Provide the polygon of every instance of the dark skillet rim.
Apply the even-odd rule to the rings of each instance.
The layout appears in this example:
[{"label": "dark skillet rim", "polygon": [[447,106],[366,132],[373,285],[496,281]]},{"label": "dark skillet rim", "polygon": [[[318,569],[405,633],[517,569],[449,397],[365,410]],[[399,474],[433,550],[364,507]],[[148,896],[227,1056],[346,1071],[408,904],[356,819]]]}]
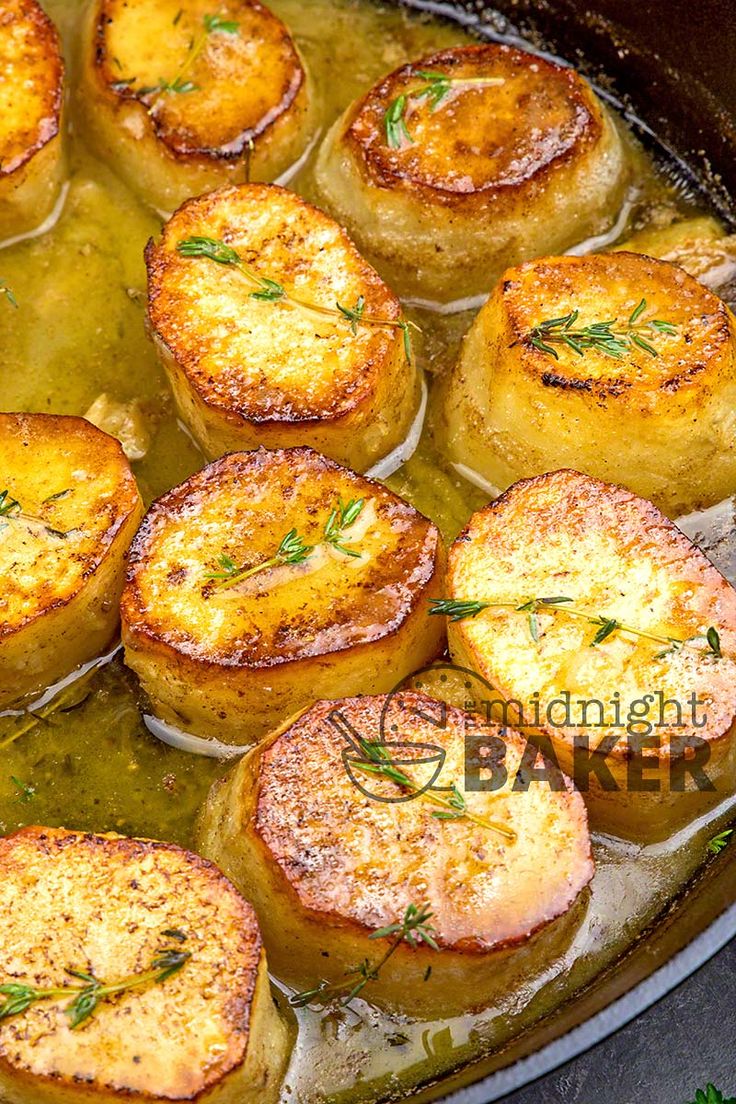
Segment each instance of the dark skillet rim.
[{"label": "dark skillet rim", "polygon": [[[687,979],[736,937],[736,902],[648,977],[580,1024],[538,1050],[483,1078],[474,1084],[441,1097],[435,1097],[439,1104],[492,1104],[529,1085],[596,1046],[650,1008]],[[644,934],[636,945],[644,944],[648,938]]]}]

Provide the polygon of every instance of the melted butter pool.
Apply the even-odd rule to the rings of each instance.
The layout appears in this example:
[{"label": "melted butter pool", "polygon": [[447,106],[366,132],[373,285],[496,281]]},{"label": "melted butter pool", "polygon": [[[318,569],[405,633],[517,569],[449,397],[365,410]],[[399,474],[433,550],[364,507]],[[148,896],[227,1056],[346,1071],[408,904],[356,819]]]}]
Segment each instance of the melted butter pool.
[{"label": "melted butter pool", "polygon": [[[150,440],[147,454],[133,465],[145,499],[150,500],[203,465],[203,457],[175,417],[168,388],[144,330],[144,244],[160,228],[160,219],[140,204],[107,168],[91,157],[75,127],[74,102],[70,102],[69,182],[59,220],[48,233],[0,250],[0,273],[19,301],[17,312],[0,303],[3,409],[83,414],[102,393],[117,403],[133,404]],[[292,1104],[351,1104],[401,1098],[413,1087],[496,1048],[559,1005],[611,964],[678,894],[705,860],[707,839],[734,813],[726,804],[664,844],[643,848],[604,836],[595,840],[597,871],[590,895],[580,903],[579,925],[564,956],[545,965],[494,1008],[448,1021],[414,1024],[381,1014],[358,1000],[353,1008],[321,1014],[300,1010],[298,1039],[282,1096]],[[156,741],[142,725],[136,682],[116,658],[71,693],[65,708],[42,719],[0,719],[0,833],[35,823],[162,838],[191,846],[194,819],[210,785],[228,765],[177,751]],[[466,40],[458,27],[366,0],[272,0],[271,6],[286,20],[304,53],[321,100],[321,125],[324,130],[348,102],[386,71],[424,52]],[[450,539],[488,496],[443,465],[432,444],[430,416],[417,454],[387,482],[438,523]],[[423,331],[417,351],[431,381],[449,368],[473,312],[442,317],[412,310]],[[638,152],[638,188],[629,222],[638,229],[692,212]],[[733,580],[736,569],[733,510],[729,504],[687,521],[688,531]],[[79,0],[48,0],[46,6],[64,33],[68,67],[72,70]],[[312,194],[310,163],[292,183],[308,197]]]}]

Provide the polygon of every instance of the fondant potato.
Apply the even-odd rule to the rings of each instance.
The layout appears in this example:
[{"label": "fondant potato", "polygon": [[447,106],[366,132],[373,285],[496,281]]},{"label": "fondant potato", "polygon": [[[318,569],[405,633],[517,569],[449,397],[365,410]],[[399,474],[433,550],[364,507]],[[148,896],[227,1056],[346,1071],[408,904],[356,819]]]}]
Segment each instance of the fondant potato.
[{"label": "fondant potato", "polygon": [[[194,1100],[206,1104],[275,1104],[288,1050],[288,1033],[272,999],[265,955],[254,910],[214,866],[175,845],[112,835],[83,834],[55,828],[31,827],[0,840],[0,986],[63,990],[22,1006],[17,990],[0,993],[0,1093],[7,1104],[148,1104]],[[97,989],[91,1012],[72,1007],[88,984],[120,987],[114,994]]]},{"label": "fondant potato", "polygon": [[[521,478],[566,466],[621,484],[653,502],[672,517],[716,503],[736,490],[736,368],[733,315],[722,301],[677,266],[642,255],[627,253],[541,258],[506,272],[472,325],[446,389],[442,433],[451,460],[471,468],[501,490]],[[609,324],[595,339],[594,328],[602,323]]]},{"label": "fondant potato", "polygon": [[64,67],[59,37],[55,27],[36,0],[3,0],[0,16],[0,240],[27,232],[42,223],[53,208],[64,173],[61,127]]},{"label": "fondant potato", "polygon": [[628,174],[626,155],[616,123],[585,80],[572,69],[506,45],[488,44],[450,48],[406,65],[385,77],[346,111],[326,137],[319,154],[316,177],[320,192],[330,209],[400,294],[447,302],[489,291],[504,268],[542,253],[561,251],[610,225],[621,204]]},{"label": "fondant potato", "polygon": [[[451,1015],[485,1006],[564,950],[581,912],[572,907],[594,873],[584,803],[565,778],[555,788],[539,781],[517,788],[517,777],[525,777],[523,737],[410,690],[394,695],[320,702],[247,754],[231,774],[213,787],[200,824],[200,846],[252,900],[258,912],[270,959],[280,975],[304,993],[307,1003],[344,999],[364,975],[356,967],[377,962],[392,943],[392,934],[376,939],[375,932],[403,922],[410,908],[430,911],[430,944],[414,931],[413,944],[404,937],[383,968],[360,989],[361,998],[419,1018]],[[491,792],[465,781],[470,749],[479,738],[502,744],[507,779]],[[412,798],[412,791],[369,771],[374,762],[360,740],[382,747],[392,764],[421,786],[436,787]],[[450,796],[471,815],[453,818]]]},{"label": "fondant potato", "polygon": [[[291,192],[272,185],[256,184],[223,189],[186,203],[165,226],[160,243],[147,245],[149,325],[183,419],[209,459],[234,450],[307,444],[360,472],[369,468],[404,440],[419,405],[420,380],[414,359],[408,358],[400,303],[333,220]],[[359,310],[352,322],[337,306]]]},{"label": "fondant potato", "polygon": [[114,640],[119,622],[119,601],[123,586],[125,555],[144,510],[137,486],[119,442],[78,417],[37,414],[0,414],[0,579],[0,707],[6,707],[46,688],[104,650]]},{"label": "fondant potato", "polygon": [[151,507],[133,543],[121,609],[126,662],[137,673],[160,718],[190,733],[235,744],[250,744],[314,700],[363,691],[383,692],[434,657],[442,648],[443,628],[427,620],[426,602],[441,593],[445,551],[436,526],[382,485],[359,476],[307,448],[229,454],[163,496]]},{"label": "fondant potato", "polygon": [[452,659],[479,672],[497,691],[497,711],[554,752],[562,768],[584,792],[594,826],[639,839],[661,839],[736,789],[736,592],[696,547],[652,505],[625,490],[571,471],[559,471],[518,483],[495,502],[474,514],[450,552],[447,585],[451,601],[481,603],[448,624]]},{"label": "fondant potato", "polygon": [[94,0],[85,23],[79,101],[94,147],[144,200],[161,210],[171,211],[187,198],[219,186],[250,179],[274,180],[297,160],[309,141],[311,125],[310,97],[303,62],[285,25],[260,0],[229,0],[214,6],[207,0]]}]

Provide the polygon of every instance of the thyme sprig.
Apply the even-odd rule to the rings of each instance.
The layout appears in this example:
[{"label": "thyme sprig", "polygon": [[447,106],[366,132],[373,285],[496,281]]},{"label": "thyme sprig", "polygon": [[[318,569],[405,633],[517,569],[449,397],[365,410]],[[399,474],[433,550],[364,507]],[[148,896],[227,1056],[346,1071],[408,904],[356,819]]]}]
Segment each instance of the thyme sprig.
[{"label": "thyme sprig", "polygon": [[537,615],[540,610],[547,612],[561,612],[569,616],[582,619],[597,628],[589,646],[597,646],[614,633],[621,632],[666,645],[666,649],[656,654],[654,659],[661,659],[686,647],[719,659],[723,657],[718,630],[711,625],[704,635],[699,634],[690,638],[684,639],[640,629],[606,615],[596,614],[574,607],[572,597],[558,596],[529,599],[520,604],[508,601],[485,602],[472,600],[430,599],[430,615],[446,616],[453,622],[475,617],[488,608],[504,608],[527,614],[530,634],[535,643],[539,641],[539,629]]},{"label": "thyme sprig", "polygon": [[17,309],[19,305],[12,290],[0,280],[0,295],[3,295],[10,304]]},{"label": "thyme sprig", "polygon": [[414,948],[423,943],[436,952],[439,948],[434,937],[436,929],[428,922],[434,914],[428,905],[418,906],[410,902],[401,921],[390,925],[369,934],[371,940],[389,938],[391,942],[383,955],[375,963],[368,959],[347,971],[345,980],[333,983],[322,981],[311,989],[294,994],[290,999],[291,1006],[302,1008],[314,1003],[327,1004],[339,997],[341,1006],[346,1006],[361,993],[369,983],[378,980],[381,971],[402,943],[406,942]]},{"label": "thyme sprig", "polygon": [[53,528],[42,518],[24,511],[19,500],[13,497],[6,487],[0,493],[0,519],[6,519],[0,521],[0,529],[4,528],[10,520],[23,522],[33,527],[41,527],[49,534],[62,540],[67,536],[69,531],[63,531]]},{"label": "thyme sprig", "polygon": [[415,143],[407,124],[407,112],[412,103],[426,101],[431,112],[435,111],[446,98],[453,87],[498,86],[504,83],[504,78],[487,78],[451,77],[441,72],[417,69],[411,75],[422,79],[424,83],[409,91],[401,94],[391,102],[383,117],[387,143],[390,149],[401,149],[405,143],[411,145]]},{"label": "thyme sprig", "polygon": [[161,984],[181,969],[190,958],[192,953],[181,949],[181,944],[187,938],[184,932],[169,930],[162,934],[179,945],[165,946],[156,951],[151,961],[149,969],[141,973],[130,975],[114,982],[106,982],[87,972],[70,968],[65,972],[71,977],[84,983],[80,985],[70,984],[54,987],[42,988],[11,981],[0,986],[0,994],[6,998],[0,1006],[0,1021],[22,1013],[39,1001],[72,997],[64,1010],[70,1021],[70,1027],[75,1030],[91,1017],[101,1002],[120,993],[151,984]]},{"label": "thyme sprig", "polygon": [[352,558],[361,558],[361,553],[354,549],[347,547],[345,543],[345,533],[355,522],[363,510],[365,499],[351,499],[346,505],[339,499],[338,504],[332,511],[324,528],[324,541],[343,554]]},{"label": "thyme sprig", "polygon": [[[192,40],[185,58],[175,76],[169,79],[161,77],[155,85],[134,88],[136,78],[121,78],[112,84],[113,89],[119,91],[129,88],[136,96],[154,98],[148,109],[148,114],[153,114],[163,93],[184,94],[198,90],[199,86],[190,79],[185,79],[208,42],[210,35],[218,32],[233,35],[239,35],[239,24],[216,14],[204,14],[201,30]],[[181,16],[180,11],[172,24],[177,25]]]},{"label": "thyme sprig", "polygon": [[[217,582],[217,589],[228,589],[263,571],[286,564],[298,564],[308,560],[318,545],[308,545],[293,527],[282,539],[275,554],[250,568],[242,568],[228,555],[222,554],[217,558],[221,570],[207,574],[204,579]],[[346,533],[356,522],[366,504],[364,499],[352,499],[345,505],[340,498],[332,510],[324,527],[322,541],[349,558],[361,558],[361,552],[346,546]]]},{"label": "thyme sprig", "polygon": [[177,252],[183,256],[193,258],[205,258],[222,265],[231,267],[256,289],[250,293],[250,298],[259,301],[293,306],[320,316],[347,320],[352,333],[357,334],[359,326],[363,325],[381,328],[399,329],[403,335],[405,355],[408,361],[412,363],[411,329],[420,331],[415,323],[403,318],[395,320],[366,315],[364,298],[360,296],[353,307],[342,305],[336,299],[334,308],[314,303],[292,294],[278,281],[259,275],[244,262],[237,251],[221,240],[199,236],[192,236],[177,243]]},{"label": "thyme sprig", "polygon": [[717,834],[709,840],[707,846],[709,851],[713,854],[719,854],[728,844],[733,833],[734,829],[730,828]]},{"label": "thyme sprig", "polygon": [[564,345],[580,356],[584,356],[587,349],[594,349],[614,359],[621,359],[635,346],[655,358],[660,354],[646,338],[653,333],[673,336],[678,332],[675,324],[655,318],[645,322],[639,321],[647,306],[646,298],[642,298],[624,325],[615,330],[617,319],[595,322],[584,327],[576,327],[580,311],[574,310],[563,316],[547,320],[532,328],[528,335],[529,342],[536,349],[559,360],[559,355],[553,344]]},{"label": "thyme sprig", "polygon": [[351,766],[364,772],[383,777],[441,808],[443,812],[431,814],[439,819],[465,819],[479,826],[502,835],[508,842],[514,842],[517,838],[514,830],[502,823],[477,816],[468,809],[464,796],[453,783],[451,796],[447,798],[436,791],[422,786],[402,767],[398,767],[393,760],[386,745],[380,742],[359,738],[359,744],[366,761],[351,757]]}]

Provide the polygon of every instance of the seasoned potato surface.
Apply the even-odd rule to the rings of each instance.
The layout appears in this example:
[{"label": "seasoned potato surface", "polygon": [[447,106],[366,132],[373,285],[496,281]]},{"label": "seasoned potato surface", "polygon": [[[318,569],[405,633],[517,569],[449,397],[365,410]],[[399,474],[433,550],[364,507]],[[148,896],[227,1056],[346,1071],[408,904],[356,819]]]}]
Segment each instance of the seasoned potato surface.
[{"label": "seasoned potato surface", "polygon": [[101,999],[90,1016],[75,1028],[68,1007],[75,994],[42,999],[0,1022],[0,1092],[12,1104],[84,1104],[91,1101],[216,1101],[220,1104],[258,1104],[276,1099],[287,1047],[287,1034],[272,1000],[261,939],[254,911],[219,871],[208,862],[174,845],[111,835],[90,835],[34,826],[0,840],[0,972],[2,982],[43,989],[81,984],[69,971],[76,970],[108,984],[148,972],[158,953],[167,947],[189,955],[175,973],[160,982],[151,981]]},{"label": "seasoned potato surface", "polygon": [[447,301],[487,291],[505,266],[544,252],[562,250],[609,224],[620,202],[626,173],[624,149],[614,123],[585,80],[574,70],[508,46],[486,44],[451,48],[401,67],[380,81],[339,120],[322,145],[317,171],[319,187],[331,208],[399,292]]},{"label": "seasoned potato surface", "polygon": [[145,200],[170,211],[185,199],[229,181],[276,178],[298,158],[310,138],[310,117],[306,75],[297,50],[284,24],[259,0],[231,0],[214,6],[207,0],[96,0],[88,20],[80,94],[89,129],[98,149]]},{"label": "seasoned potato surface", "polygon": [[[407,359],[399,301],[358,253],[343,230],[333,220],[291,192],[274,186],[256,184],[224,189],[187,202],[166,225],[160,244],[149,243],[146,253],[149,279],[149,322],[160,356],[169,376],[181,415],[211,459],[233,449],[308,444],[359,470],[365,470],[402,441],[417,409],[419,385],[416,366]],[[222,264],[205,255],[183,255],[179,250],[198,237],[234,250],[241,263]],[[265,299],[262,281],[274,281],[290,298]],[[360,303],[360,320],[355,324],[339,312],[338,303],[349,309]],[[361,319],[386,320],[385,327]]]},{"label": "seasoned potato surface", "polygon": [[[448,625],[452,658],[477,670],[509,705],[508,723],[519,723],[520,707],[529,730],[551,740],[564,770],[589,786],[590,811],[594,819],[613,818],[619,829],[638,834],[666,830],[712,798],[721,798],[736,785],[736,744],[733,727],[736,710],[736,593],[700,551],[651,504],[624,490],[570,471],[560,471],[518,483],[497,501],[474,515],[450,552],[447,581],[449,598],[490,605],[476,614]],[[607,791],[596,775],[574,774],[573,751],[576,744],[601,751],[618,789]],[[689,741],[705,756],[701,763],[715,791],[699,794],[692,776],[682,774]],[[635,781],[631,760],[638,738],[651,736],[655,744],[645,753],[647,788]],[[553,598],[555,602],[529,609],[531,599]],[[571,713],[564,713],[564,694],[571,695]],[[580,702],[593,702],[584,714]]]},{"label": "seasoned potato surface", "polygon": [[119,443],[81,418],[39,414],[0,414],[0,469],[4,483],[0,487],[0,575],[3,579],[0,600],[0,704],[6,705],[44,688],[103,650],[113,639],[118,622],[118,604],[123,582],[125,553],[143,512],[139,491]]},{"label": "seasoned potato surface", "polygon": [[[621,484],[649,499],[672,516],[715,503],[736,490],[736,421],[732,413],[736,392],[735,321],[727,305],[678,267],[637,253],[541,258],[506,272],[471,327],[445,396],[445,437],[451,459],[473,469],[502,490],[519,477],[539,474],[566,465]],[[580,334],[606,321],[621,344],[612,356],[606,344],[581,344]],[[568,328],[560,322],[577,311]],[[578,347],[562,342],[567,333]],[[556,320],[556,327],[545,329],[543,323]]]},{"label": "seasoned potato surface", "polygon": [[[341,696],[347,689],[387,690],[438,652],[444,634],[426,618],[426,601],[441,591],[444,556],[439,532],[426,518],[378,483],[362,478],[307,448],[267,451],[227,455],[160,498],[149,511],[131,549],[128,579],[121,606],[127,663],[138,673],[160,716],[186,730],[236,743],[249,743],[319,697]],[[355,517],[334,542],[327,539],[328,528],[352,502]]]},{"label": "seasoned potato surface", "polygon": [[[408,905],[430,905],[437,948],[402,944],[378,979],[362,991],[366,999],[421,1015],[479,1006],[494,988],[509,982],[509,971],[534,968],[536,941],[520,957],[511,951],[568,910],[593,874],[584,802],[566,782],[554,793],[546,784],[531,783],[525,792],[512,792],[525,743],[519,735],[411,690],[396,695],[320,702],[248,754],[226,780],[214,787],[200,827],[204,853],[217,862],[254,902],[275,967],[301,988],[323,979],[339,982],[352,965],[378,957],[387,944],[370,939],[371,933],[402,920]],[[372,761],[362,750],[359,739],[385,744],[385,753],[420,786],[432,782],[446,802],[454,783],[471,813],[483,822],[436,817],[447,810],[422,795],[406,802],[406,789],[359,767]],[[493,792],[475,792],[465,778],[470,742],[479,737],[504,741],[508,782]],[[548,938],[560,940],[562,932],[551,928]]]},{"label": "seasoned potato surface", "polygon": [[0,16],[0,238],[22,233],[43,222],[54,202],[62,174],[61,121],[64,69],[57,30],[36,0],[3,0]]}]

